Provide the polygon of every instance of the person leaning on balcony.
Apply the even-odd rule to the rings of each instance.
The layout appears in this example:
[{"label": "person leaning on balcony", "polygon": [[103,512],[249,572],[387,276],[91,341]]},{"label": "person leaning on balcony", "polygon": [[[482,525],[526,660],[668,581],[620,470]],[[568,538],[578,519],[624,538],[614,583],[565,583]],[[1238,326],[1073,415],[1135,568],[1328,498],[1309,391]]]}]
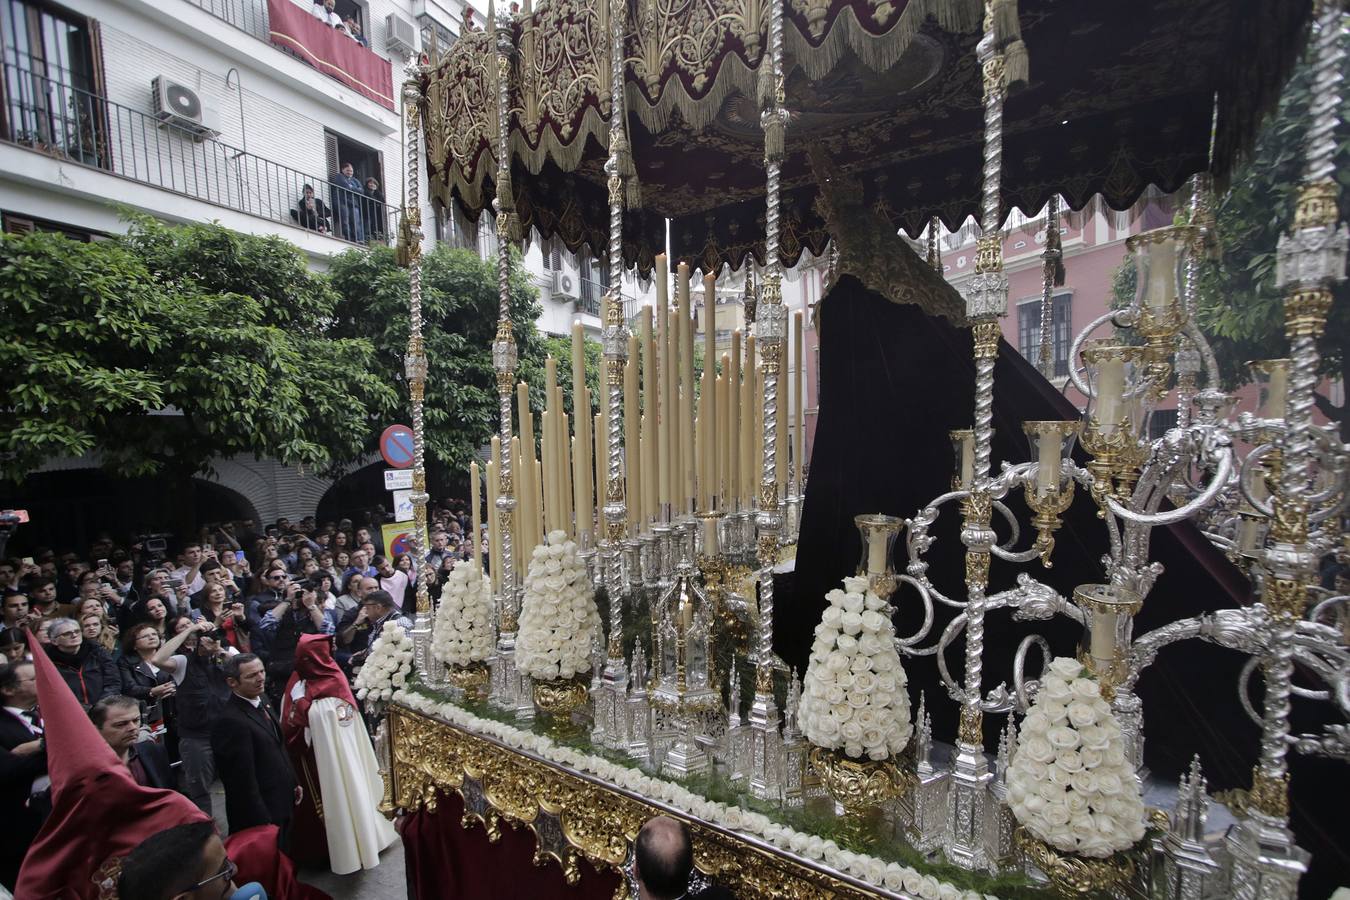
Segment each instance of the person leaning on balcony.
[{"label": "person leaning on balcony", "polygon": [[292,211],[292,217],[301,227],[321,233],[329,233],[331,229],[331,214],[327,206],[315,196],[315,191],[312,185],[304,184],[302,190],[302,197],[298,200],[296,209]]},{"label": "person leaning on balcony", "polygon": [[385,235],[385,226],[386,204],[385,196],[376,178],[372,176],[365,179],[365,199],[363,203],[364,220],[366,237],[370,240],[383,240]]},{"label": "person leaning on balcony", "polygon": [[353,17],[348,19],[347,24],[348,31],[351,37],[363,46],[369,48],[369,43],[367,38],[364,34],[360,22],[357,18]]},{"label": "person leaning on balcony", "polygon": [[337,13],[335,8],[336,0],[315,0],[313,8],[313,15],[331,27],[340,24],[341,20]]},{"label": "person leaning on balcony", "polygon": [[333,206],[335,211],[339,236],[356,243],[363,243],[365,239],[364,224],[362,220],[362,199],[364,194],[361,182],[355,178],[353,165],[349,162],[342,162],[340,171],[331,176]]}]

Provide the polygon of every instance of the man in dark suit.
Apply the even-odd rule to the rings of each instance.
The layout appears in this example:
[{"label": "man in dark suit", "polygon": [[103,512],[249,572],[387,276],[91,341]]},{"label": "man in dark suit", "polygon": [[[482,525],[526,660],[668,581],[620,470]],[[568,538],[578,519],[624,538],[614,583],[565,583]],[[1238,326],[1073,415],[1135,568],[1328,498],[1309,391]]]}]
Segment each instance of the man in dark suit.
[{"label": "man in dark suit", "polygon": [[303,796],[284,746],[280,727],[264,696],[266,678],[264,663],[255,654],[240,654],[227,659],[224,668],[226,681],[232,692],[212,730],[211,741],[216,767],[224,786],[228,824],[231,834],[256,825],[275,824],[279,826],[283,849],[294,808]]},{"label": "man in dark suit", "polygon": [[[42,726],[35,708],[37,697],[35,669],[31,662],[20,661],[0,669],[0,763],[0,819],[6,822],[6,837],[0,844],[0,882],[10,889],[14,888],[22,859],[36,834],[49,807],[42,789],[46,787],[47,763],[46,751],[42,741]],[[36,787],[40,796],[29,802]]]},{"label": "man in dark suit", "polygon": [[89,716],[97,729],[128,769],[138,784],[148,787],[173,790],[175,783],[166,752],[162,746],[152,741],[137,742],[141,726],[141,711],[139,701],[127,696],[119,695],[101,700],[90,709]]}]

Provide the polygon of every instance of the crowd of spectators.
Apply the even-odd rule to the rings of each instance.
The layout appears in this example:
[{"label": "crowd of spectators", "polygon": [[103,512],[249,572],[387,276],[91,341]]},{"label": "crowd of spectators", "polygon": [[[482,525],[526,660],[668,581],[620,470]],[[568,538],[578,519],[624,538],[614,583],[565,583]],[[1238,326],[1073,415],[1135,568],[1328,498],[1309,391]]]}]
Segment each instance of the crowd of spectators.
[{"label": "crowd of spectators", "polygon": [[[0,803],[3,815],[31,839],[42,819],[45,761],[30,659],[45,652],[71,691],[140,782],[158,784],[167,780],[210,815],[211,787],[216,778],[211,730],[231,692],[227,680],[229,659],[251,653],[265,664],[268,702],[280,710],[280,694],[294,668],[296,647],[303,634],[324,634],[334,637],[337,661],[349,678],[354,677],[379,631],[391,621],[410,628],[418,581],[425,578],[430,595],[438,600],[445,574],[471,555],[468,509],[460,500],[430,506],[431,544],[420,566],[406,553],[389,556],[380,545],[377,525],[344,520],[319,524],[311,516],[292,524],[286,517],[260,529],[250,520],[212,524],[181,540],[155,534],[122,541],[101,534],[86,551],[37,547],[31,557],[0,560]],[[0,883],[11,885],[22,855],[0,854]]]}]

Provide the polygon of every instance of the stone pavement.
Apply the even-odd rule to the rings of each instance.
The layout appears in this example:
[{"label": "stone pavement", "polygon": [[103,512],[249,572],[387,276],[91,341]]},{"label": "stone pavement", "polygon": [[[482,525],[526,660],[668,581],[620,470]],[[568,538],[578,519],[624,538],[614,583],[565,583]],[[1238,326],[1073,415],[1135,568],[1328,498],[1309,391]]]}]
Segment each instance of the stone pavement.
[{"label": "stone pavement", "polygon": [[[336,900],[403,900],[407,896],[403,846],[400,839],[382,853],[379,866],[344,876],[336,875],[327,870],[302,869],[297,873],[301,881],[319,888]],[[224,791],[218,781],[212,789],[212,805],[215,818],[222,834],[227,833]]]}]

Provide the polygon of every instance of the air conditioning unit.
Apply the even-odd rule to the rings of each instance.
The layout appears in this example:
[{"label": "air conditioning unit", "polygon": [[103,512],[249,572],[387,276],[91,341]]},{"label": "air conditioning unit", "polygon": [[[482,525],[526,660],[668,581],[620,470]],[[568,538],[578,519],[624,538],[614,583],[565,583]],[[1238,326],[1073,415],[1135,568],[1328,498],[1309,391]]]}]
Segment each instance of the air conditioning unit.
[{"label": "air conditioning unit", "polygon": [[415,24],[410,20],[395,13],[389,13],[386,17],[386,49],[392,54],[398,54],[406,56],[414,54],[417,48],[417,30]]},{"label": "air conditioning unit", "polygon": [[219,116],[215,110],[205,107],[197,93],[190,88],[161,75],[152,80],[153,113],[162,123],[176,127],[188,132],[198,139],[215,136],[218,132]]},{"label": "air conditioning unit", "polygon": [[553,276],[552,295],[554,302],[570,302],[578,296],[576,291],[575,280],[571,275],[561,271],[554,271]]}]

